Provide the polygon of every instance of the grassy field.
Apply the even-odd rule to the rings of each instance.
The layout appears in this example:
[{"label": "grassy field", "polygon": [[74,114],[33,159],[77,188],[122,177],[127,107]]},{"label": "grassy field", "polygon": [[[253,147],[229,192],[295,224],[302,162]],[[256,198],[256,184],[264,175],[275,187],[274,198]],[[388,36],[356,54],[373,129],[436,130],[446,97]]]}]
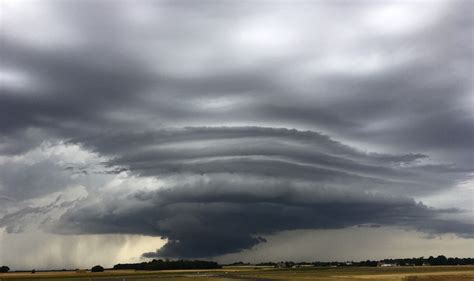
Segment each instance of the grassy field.
[{"label": "grassy field", "polygon": [[387,281],[474,281],[474,266],[440,266],[438,267],[406,267],[384,268],[346,267],[332,268],[328,267],[312,268],[286,269],[260,268],[247,267],[243,268],[235,267],[229,267],[218,270],[184,270],[151,272],[129,271],[108,271],[101,273],[52,272],[22,273],[14,273],[0,274],[0,281],[8,280],[23,281],[37,280],[42,281],[153,281],[273,281],[301,281],[305,280],[338,281],[374,280]]}]

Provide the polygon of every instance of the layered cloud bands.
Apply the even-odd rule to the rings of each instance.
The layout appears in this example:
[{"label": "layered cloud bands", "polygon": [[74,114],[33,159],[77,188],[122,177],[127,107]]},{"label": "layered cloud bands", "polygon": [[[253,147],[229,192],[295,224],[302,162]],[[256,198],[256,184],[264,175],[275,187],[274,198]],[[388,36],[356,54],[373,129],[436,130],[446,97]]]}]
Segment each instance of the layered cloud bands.
[{"label": "layered cloud bands", "polygon": [[443,219],[443,215],[462,212],[456,209],[435,209],[416,202],[405,194],[429,194],[451,184],[463,171],[456,171],[440,166],[437,172],[419,162],[425,155],[394,155],[363,153],[315,132],[254,127],[218,128],[197,128],[171,129],[149,133],[101,136],[85,143],[92,148],[113,156],[108,165],[119,167],[141,177],[155,177],[161,180],[160,187],[142,188],[126,194],[104,194],[100,200],[85,200],[78,207],[65,212],[54,230],[63,233],[137,233],[162,236],[168,239],[168,243],[156,253],[146,253],[146,257],[158,256],[177,257],[204,257],[220,255],[249,248],[265,240],[260,236],[293,229],[332,229],[364,224],[392,225],[421,230],[431,234],[452,233],[466,237],[472,237],[472,223]]}]

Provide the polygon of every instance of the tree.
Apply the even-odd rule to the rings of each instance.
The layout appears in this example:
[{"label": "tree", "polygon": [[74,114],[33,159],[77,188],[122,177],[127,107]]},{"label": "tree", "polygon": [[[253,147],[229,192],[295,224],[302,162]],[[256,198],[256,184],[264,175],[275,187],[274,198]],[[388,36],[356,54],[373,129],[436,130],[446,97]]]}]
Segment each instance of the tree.
[{"label": "tree", "polygon": [[438,257],[434,258],[432,265],[447,265],[448,263],[448,259],[443,255],[439,255]]},{"label": "tree", "polygon": [[11,269],[7,266],[1,266],[0,269],[0,273],[6,273]]},{"label": "tree", "polygon": [[98,265],[95,266],[91,268],[91,272],[103,272],[104,270],[104,268],[102,266]]}]

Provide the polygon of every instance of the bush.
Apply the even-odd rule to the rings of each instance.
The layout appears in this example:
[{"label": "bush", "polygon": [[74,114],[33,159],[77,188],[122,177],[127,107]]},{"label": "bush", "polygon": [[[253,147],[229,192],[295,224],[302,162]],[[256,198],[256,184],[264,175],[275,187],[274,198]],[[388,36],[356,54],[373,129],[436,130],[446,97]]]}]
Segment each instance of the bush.
[{"label": "bush", "polygon": [[104,270],[104,268],[102,266],[98,265],[95,266],[91,268],[91,272],[103,272]]},{"label": "bush", "polygon": [[0,269],[0,273],[6,273],[11,269],[7,266],[1,266]]}]

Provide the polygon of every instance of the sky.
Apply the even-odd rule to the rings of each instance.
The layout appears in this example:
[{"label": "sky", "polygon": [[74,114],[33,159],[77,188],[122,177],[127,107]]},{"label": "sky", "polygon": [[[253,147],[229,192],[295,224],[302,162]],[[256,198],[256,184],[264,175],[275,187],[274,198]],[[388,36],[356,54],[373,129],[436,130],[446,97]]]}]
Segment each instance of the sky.
[{"label": "sky", "polygon": [[437,255],[468,257],[474,252],[474,184],[473,1],[290,1],[268,0],[243,1],[59,0],[0,0],[0,263],[15,269],[77,268],[161,258],[198,258],[229,262],[357,260]]}]

